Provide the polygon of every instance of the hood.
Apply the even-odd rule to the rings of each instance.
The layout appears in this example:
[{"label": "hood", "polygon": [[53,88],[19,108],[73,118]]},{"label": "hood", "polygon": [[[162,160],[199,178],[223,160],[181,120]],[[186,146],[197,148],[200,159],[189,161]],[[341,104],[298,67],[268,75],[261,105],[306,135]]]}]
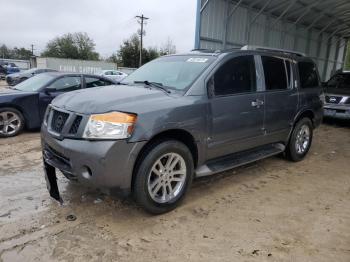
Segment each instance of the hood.
[{"label": "hood", "polygon": [[326,95],[328,94],[341,95],[346,96],[350,96],[350,88],[332,88],[330,87],[325,89],[325,93]]},{"label": "hood", "polygon": [[20,77],[20,73],[10,73],[12,74],[8,74],[7,77],[15,78]]},{"label": "hood", "polygon": [[153,88],[152,89],[141,86],[114,85],[112,86],[100,87],[76,91],[67,93],[56,98],[52,103],[52,105],[66,110],[84,114],[103,113],[113,111],[119,111],[136,113],[150,111],[155,109],[159,109],[162,105],[168,105],[178,97],[178,95],[166,94],[164,91]]},{"label": "hood", "polygon": [[37,94],[37,92],[23,91],[14,89],[4,88],[5,89],[0,89],[0,96],[9,96],[7,95],[16,96],[21,96]]}]

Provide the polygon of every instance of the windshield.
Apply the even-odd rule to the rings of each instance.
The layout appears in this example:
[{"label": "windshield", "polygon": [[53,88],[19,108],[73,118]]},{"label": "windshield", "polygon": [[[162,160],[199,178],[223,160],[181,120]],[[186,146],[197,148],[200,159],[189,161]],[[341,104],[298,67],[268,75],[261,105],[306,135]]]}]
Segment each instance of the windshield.
[{"label": "windshield", "polygon": [[327,86],[327,87],[332,88],[346,89],[350,89],[350,74],[339,74],[334,76],[328,81]]},{"label": "windshield", "polygon": [[159,83],[157,84],[162,84],[165,88],[178,90],[183,91],[189,87],[211,62],[216,58],[208,56],[199,57],[201,56],[170,56],[160,58],[146,64],[134,72],[123,80],[123,83],[131,84],[137,82],[141,82],[145,81]]},{"label": "windshield", "polygon": [[37,91],[48,83],[56,77],[54,76],[49,74],[43,73],[45,74],[40,74],[26,80],[16,85],[15,88],[16,89],[24,91]]}]

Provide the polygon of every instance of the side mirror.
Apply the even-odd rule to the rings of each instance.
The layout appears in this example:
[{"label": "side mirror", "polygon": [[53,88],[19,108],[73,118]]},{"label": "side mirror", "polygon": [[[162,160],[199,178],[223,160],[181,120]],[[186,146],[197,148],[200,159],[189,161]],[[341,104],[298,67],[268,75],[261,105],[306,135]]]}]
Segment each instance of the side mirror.
[{"label": "side mirror", "polygon": [[52,93],[56,91],[56,89],[52,88],[46,88],[45,87],[44,92],[46,95],[50,95]]}]

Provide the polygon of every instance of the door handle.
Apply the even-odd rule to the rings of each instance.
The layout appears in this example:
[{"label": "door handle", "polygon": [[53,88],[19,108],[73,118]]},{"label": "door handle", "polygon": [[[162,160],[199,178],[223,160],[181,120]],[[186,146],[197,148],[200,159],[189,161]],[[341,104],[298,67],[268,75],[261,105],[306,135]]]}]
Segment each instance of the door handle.
[{"label": "door handle", "polygon": [[264,101],[257,99],[256,100],[251,102],[251,106],[253,107],[260,108],[260,106],[264,105]]}]

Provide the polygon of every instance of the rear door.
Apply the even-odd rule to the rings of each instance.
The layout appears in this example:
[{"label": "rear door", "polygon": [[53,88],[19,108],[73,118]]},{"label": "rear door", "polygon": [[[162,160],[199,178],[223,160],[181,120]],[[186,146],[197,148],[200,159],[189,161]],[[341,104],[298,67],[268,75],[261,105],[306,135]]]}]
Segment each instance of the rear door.
[{"label": "rear door", "polygon": [[257,77],[255,63],[255,59],[253,55],[245,55],[231,58],[225,61],[218,67],[213,75],[208,82],[208,89],[211,97],[209,103],[211,114],[210,125],[210,136],[208,139],[208,158],[213,158],[255,147],[261,143],[264,112],[264,101],[263,97],[257,88]]},{"label": "rear door", "polygon": [[298,92],[294,84],[294,63],[291,59],[275,56],[261,56],[261,60],[264,72],[265,94],[265,108],[264,131],[266,135],[265,138],[266,143],[278,142],[279,140],[284,141],[287,137],[292,126],[298,107]]}]

